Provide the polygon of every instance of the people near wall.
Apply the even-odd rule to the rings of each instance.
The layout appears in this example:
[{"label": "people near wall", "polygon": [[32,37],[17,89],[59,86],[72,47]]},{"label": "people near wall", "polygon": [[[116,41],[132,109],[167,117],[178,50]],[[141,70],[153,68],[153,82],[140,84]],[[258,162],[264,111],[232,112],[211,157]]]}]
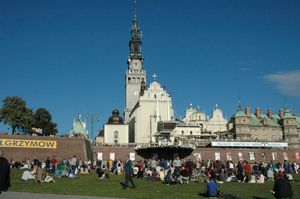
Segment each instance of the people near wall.
[{"label": "people near wall", "polygon": [[116,166],[116,173],[117,175],[121,175],[122,171],[123,165],[122,161],[118,160]]},{"label": "people near wall", "polygon": [[50,167],[51,161],[49,156],[48,156],[45,162],[46,171],[49,172],[50,172]]},{"label": "people near wall", "polygon": [[10,181],[10,165],[7,159],[4,157],[2,152],[0,152],[0,193],[1,195],[2,191],[7,191],[10,186],[11,186]]},{"label": "people near wall", "polygon": [[71,171],[72,174],[75,175],[76,175],[77,163],[77,159],[75,154],[70,161]]},{"label": "people near wall", "polygon": [[54,174],[57,164],[57,160],[55,156],[53,156],[51,160],[51,164],[52,168],[51,169]]},{"label": "people near wall", "polygon": [[156,169],[157,165],[157,162],[154,157],[152,160],[151,158],[150,165],[151,169]]},{"label": "people near wall", "polygon": [[175,171],[174,171],[177,176],[179,174],[182,167],[182,163],[179,157],[177,156],[175,160],[174,158],[173,164]]},{"label": "people near wall", "polygon": [[248,182],[250,180],[252,169],[250,163],[248,161],[244,161],[244,167],[243,165],[245,175],[244,178],[243,182]]},{"label": "people near wall", "polygon": [[143,178],[144,177],[144,173],[145,165],[143,161],[142,160],[138,161],[138,162],[136,166],[138,167],[138,171],[137,176],[139,178]]}]

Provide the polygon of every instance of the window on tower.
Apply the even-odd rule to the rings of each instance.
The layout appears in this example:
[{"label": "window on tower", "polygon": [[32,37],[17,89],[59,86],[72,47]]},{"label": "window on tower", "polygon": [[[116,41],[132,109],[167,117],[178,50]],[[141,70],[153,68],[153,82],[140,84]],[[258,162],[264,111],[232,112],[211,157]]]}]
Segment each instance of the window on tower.
[{"label": "window on tower", "polygon": [[116,140],[117,139],[118,141],[119,137],[119,132],[118,131],[114,131],[114,139]]}]

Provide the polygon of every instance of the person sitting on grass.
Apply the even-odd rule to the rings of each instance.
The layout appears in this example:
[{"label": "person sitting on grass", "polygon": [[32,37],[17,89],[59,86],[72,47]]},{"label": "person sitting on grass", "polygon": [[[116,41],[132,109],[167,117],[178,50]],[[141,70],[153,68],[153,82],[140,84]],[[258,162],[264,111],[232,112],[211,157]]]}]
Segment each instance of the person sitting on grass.
[{"label": "person sitting on grass", "polygon": [[103,170],[99,167],[96,168],[96,172],[97,174],[99,179],[109,179],[109,171],[107,170],[105,171]]},{"label": "person sitting on grass", "polygon": [[181,183],[179,184],[183,184],[185,181],[187,185],[188,183],[189,185],[189,176],[188,169],[186,168],[182,168],[179,174],[178,176],[177,174],[177,181]]},{"label": "person sitting on grass", "polygon": [[154,169],[152,170],[151,181],[154,182],[161,180],[160,179],[159,173],[158,173],[156,169]]},{"label": "person sitting on grass", "polygon": [[42,183],[47,175],[45,171],[41,168],[41,164],[39,163],[36,170],[35,181],[38,183]]},{"label": "person sitting on grass", "polygon": [[216,198],[218,194],[218,184],[216,183],[216,179],[212,177],[210,177],[205,185],[205,191],[204,193],[207,197],[212,198]]},{"label": "person sitting on grass", "polygon": [[176,184],[176,182],[172,175],[171,170],[168,170],[167,175],[166,175],[164,180],[165,182],[165,184],[170,185]]}]

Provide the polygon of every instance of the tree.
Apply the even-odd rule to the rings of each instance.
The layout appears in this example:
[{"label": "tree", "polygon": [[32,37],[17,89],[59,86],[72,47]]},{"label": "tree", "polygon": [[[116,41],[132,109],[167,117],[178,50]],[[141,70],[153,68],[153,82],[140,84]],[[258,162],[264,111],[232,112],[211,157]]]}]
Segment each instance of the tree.
[{"label": "tree", "polygon": [[26,106],[26,102],[21,98],[17,96],[7,96],[3,101],[3,106],[0,110],[0,120],[5,124],[7,124],[11,126],[12,130],[12,134],[14,134],[17,130],[20,132],[28,132],[28,129],[30,125],[33,121],[33,117],[32,110],[27,108]]},{"label": "tree", "polygon": [[57,131],[56,126],[57,128],[57,124],[52,121],[52,117],[49,111],[44,108],[40,108],[34,113],[34,117],[35,121],[34,127],[39,128],[40,128],[43,130],[43,134],[46,135],[56,135]]},{"label": "tree", "polygon": [[25,113],[23,115],[23,124],[21,128],[23,133],[27,134],[31,134],[32,132],[32,127],[34,127],[35,121],[33,111],[32,109],[27,109]]}]

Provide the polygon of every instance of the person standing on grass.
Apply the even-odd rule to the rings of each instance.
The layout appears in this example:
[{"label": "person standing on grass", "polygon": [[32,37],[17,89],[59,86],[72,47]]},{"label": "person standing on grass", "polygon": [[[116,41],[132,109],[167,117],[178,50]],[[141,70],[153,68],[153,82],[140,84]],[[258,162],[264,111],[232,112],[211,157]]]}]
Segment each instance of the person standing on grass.
[{"label": "person standing on grass", "polygon": [[293,199],[293,193],[291,185],[286,176],[284,171],[280,170],[279,169],[278,176],[275,180],[273,188],[271,191],[276,199],[281,199],[286,198]]},{"label": "person standing on grass", "polygon": [[51,160],[52,170],[53,173],[55,173],[56,165],[57,165],[57,161],[55,156],[53,156]]},{"label": "person standing on grass", "polygon": [[76,155],[74,155],[70,162],[71,168],[71,172],[74,176],[75,174],[75,173],[77,165],[77,160]]},{"label": "person standing on grass", "polygon": [[0,151],[0,193],[1,195],[2,191],[7,191],[10,186],[11,186],[10,183],[10,167],[9,163],[7,159],[3,157],[3,155]]},{"label": "person standing on grass", "polygon": [[132,179],[133,170],[132,166],[132,162],[129,157],[128,155],[127,158],[127,159],[124,166],[125,178],[125,183],[121,183],[123,187],[123,189],[127,189],[128,187],[128,183],[129,181],[132,185],[132,188],[136,188],[136,187]]}]

